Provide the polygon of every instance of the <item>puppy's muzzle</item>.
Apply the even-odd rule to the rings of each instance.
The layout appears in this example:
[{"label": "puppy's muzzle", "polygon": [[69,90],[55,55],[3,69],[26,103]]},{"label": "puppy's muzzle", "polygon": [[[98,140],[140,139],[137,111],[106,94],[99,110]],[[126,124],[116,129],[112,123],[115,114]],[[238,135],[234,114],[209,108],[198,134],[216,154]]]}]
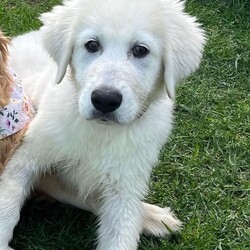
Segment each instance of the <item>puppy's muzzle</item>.
[{"label": "puppy's muzzle", "polygon": [[95,109],[100,112],[104,114],[111,113],[118,109],[120,106],[122,102],[122,95],[117,90],[107,89],[96,89],[98,90],[94,90],[91,95],[91,101]]}]

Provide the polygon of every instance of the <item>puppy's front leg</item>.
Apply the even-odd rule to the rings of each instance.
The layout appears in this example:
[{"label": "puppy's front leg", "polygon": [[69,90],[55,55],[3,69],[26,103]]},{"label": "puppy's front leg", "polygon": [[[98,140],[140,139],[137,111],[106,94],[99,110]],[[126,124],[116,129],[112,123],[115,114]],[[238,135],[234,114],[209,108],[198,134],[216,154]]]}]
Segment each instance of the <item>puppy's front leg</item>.
[{"label": "puppy's front leg", "polygon": [[26,197],[28,195],[35,178],[34,167],[37,164],[26,154],[21,154],[17,151],[7,165],[6,168],[0,177],[0,250],[5,250],[9,249],[8,244],[12,237],[13,230],[19,219],[20,215],[20,210]]},{"label": "puppy's front leg", "polygon": [[[79,191],[73,189],[66,184],[61,177],[63,175],[45,175],[39,183],[38,190],[39,190],[49,195],[59,201],[65,203],[70,204],[79,208],[93,212],[96,216],[98,214],[99,204],[98,198],[92,195],[92,196],[85,198],[81,198]],[[175,217],[173,213],[169,207],[162,208],[157,206],[142,202],[142,209],[141,213],[143,214],[143,233],[157,237],[163,237],[173,232],[180,231],[182,223]],[[170,228],[170,231],[167,229]]]},{"label": "puppy's front leg", "polygon": [[139,236],[142,230],[142,219],[143,221],[142,205],[141,201],[137,197],[132,194],[127,193],[123,193],[117,190],[112,190],[105,193],[99,212],[100,219],[99,234],[99,243],[97,249],[100,250],[136,250],[139,239]]}]

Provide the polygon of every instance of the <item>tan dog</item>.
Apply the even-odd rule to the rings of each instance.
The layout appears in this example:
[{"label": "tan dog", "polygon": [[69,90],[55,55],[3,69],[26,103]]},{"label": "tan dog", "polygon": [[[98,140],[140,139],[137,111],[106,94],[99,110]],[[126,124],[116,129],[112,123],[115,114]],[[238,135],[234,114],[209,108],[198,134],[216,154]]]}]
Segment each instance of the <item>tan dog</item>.
[{"label": "tan dog", "polygon": [[20,85],[20,79],[13,70],[8,67],[8,46],[10,45],[10,41],[0,30],[0,175],[8,161],[15,151],[20,144],[24,134],[27,128],[27,125],[32,117],[34,112],[31,107],[29,99],[24,94],[22,89]]},{"label": "tan dog", "polygon": [[13,81],[12,76],[11,76],[7,67],[8,52],[8,48],[6,47],[10,44],[10,40],[7,37],[6,38],[0,30],[0,106],[2,107],[6,105],[9,101],[9,87],[12,81]]}]

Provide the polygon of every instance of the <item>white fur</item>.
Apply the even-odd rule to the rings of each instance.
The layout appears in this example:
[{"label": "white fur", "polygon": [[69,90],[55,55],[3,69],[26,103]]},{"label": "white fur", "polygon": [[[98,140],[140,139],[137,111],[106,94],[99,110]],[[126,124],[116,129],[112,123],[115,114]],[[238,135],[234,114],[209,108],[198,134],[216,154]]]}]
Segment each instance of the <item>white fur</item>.
[{"label": "white fur", "polygon": [[[55,7],[51,12],[42,15],[43,26],[40,31],[30,33],[14,39],[11,60],[11,66],[22,76],[26,91],[31,97],[38,111],[37,115],[31,124],[22,144],[13,157],[1,177],[0,186],[0,250],[6,250],[14,227],[18,221],[20,208],[31,188],[41,174],[50,171],[52,165],[56,167],[57,176],[47,176],[41,183],[39,187],[58,199],[92,211],[99,216],[98,241],[98,250],[133,250],[137,248],[140,232],[144,232],[161,236],[169,233],[162,221],[173,231],[178,230],[181,224],[168,210],[140,202],[146,193],[151,170],[156,163],[160,151],[171,131],[174,93],[176,83],[196,69],[200,62],[205,38],[203,32],[193,18],[183,12],[183,3],[176,0],[135,0],[131,1],[119,0],[73,0],[64,1],[64,5]],[[95,109],[90,100],[92,91],[103,87],[111,88],[120,92],[124,98],[121,105],[114,113],[117,122],[102,122],[97,120],[93,114]],[[146,57],[139,59],[132,56],[131,49],[137,43],[146,45],[151,51]],[[93,55],[86,51],[84,44],[94,38],[99,38],[103,50]],[[53,59],[51,59],[43,48],[42,42]]]}]

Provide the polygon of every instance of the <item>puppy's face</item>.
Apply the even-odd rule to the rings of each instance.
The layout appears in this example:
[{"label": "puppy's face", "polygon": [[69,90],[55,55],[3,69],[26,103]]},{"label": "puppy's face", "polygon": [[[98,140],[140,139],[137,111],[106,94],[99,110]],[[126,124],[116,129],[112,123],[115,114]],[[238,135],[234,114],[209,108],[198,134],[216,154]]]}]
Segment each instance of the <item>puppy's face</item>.
[{"label": "puppy's face", "polygon": [[127,20],[131,13],[125,16],[117,15],[109,11],[107,19],[95,17],[93,24],[86,16],[83,24],[79,25],[73,39],[73,52],[71,58],[71,65],[73,74],[79,90],[79,109],[81,114],[88,120],[95,120],[108,123],[113,122],[121,124],[125,124],[130,123],[142,115],[150,104],[151,96],[157,91],[159,82],[163,79],[162,75],[163,57],[163,38],[161,37],[149,27],[142,25],[138,25],[138,21]]},{"label": "puppy's face", "polygon": [[183,3],[176,0],[136,0],[132,1],[118,0],[107,0],[103,1],[97,0],[73,0],[65,1],[63,6],[54,8],[52,12],[43,15],[41,19],[45,24],[42,28],[45,46],[58,65],[57,83],[61,81],[69,64],[79,93],[79,112],[85,119],[108,123],[128,124],[134,121],[144,113],[153,100],[159,97],[159,90],[163,91],[163,82],[167,90],[166,94],[173,99],[176,82],[189,74],[198,67],[201,58],[204,42],[203,32],[198,26],[194,19],[183,12]]}]

